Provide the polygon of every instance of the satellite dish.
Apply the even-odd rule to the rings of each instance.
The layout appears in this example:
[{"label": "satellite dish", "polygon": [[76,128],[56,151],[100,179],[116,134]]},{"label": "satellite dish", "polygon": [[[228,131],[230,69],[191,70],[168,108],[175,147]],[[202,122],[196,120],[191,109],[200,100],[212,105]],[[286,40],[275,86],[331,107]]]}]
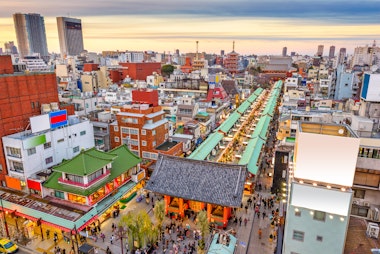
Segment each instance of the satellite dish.
[{"label": "satellite dish", "polygon": [[379,67],[377,65],[373,65],[371,68],[372,73],[373,72],[376,72],[377,71]]}]

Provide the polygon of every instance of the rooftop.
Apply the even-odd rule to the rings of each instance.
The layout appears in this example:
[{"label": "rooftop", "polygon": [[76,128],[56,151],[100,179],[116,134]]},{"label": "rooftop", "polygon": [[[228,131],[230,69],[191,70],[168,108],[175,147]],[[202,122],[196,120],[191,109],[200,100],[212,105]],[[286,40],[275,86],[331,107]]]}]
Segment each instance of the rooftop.
[{"label": "rooftop", "polygon": [[177,157],[160,154],[156,164],[155,170],[152,174],[150,179],[145,188],[149,190],[160,194],[213,204],[230,207],[240,207],[242,198],[247,171],[246,166],[242,165],[228,164]]},{"label": "rooftop", "polygon": [[348,125],[340,124],[323,123],[311,122],[299,122],[299,131],[302,132],[319,134],[346,137],[358,137]]}]

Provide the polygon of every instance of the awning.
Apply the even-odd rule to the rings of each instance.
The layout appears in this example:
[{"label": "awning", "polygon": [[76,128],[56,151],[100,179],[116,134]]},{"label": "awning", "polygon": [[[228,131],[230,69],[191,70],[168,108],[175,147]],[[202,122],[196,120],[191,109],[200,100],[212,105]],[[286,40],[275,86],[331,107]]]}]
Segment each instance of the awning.
[{"label": "awning", "polygon": [[37,190],[38,191],[42,191],[42,189],[41,182],[30,179],[27,179],[27,185],[29,189]]}]

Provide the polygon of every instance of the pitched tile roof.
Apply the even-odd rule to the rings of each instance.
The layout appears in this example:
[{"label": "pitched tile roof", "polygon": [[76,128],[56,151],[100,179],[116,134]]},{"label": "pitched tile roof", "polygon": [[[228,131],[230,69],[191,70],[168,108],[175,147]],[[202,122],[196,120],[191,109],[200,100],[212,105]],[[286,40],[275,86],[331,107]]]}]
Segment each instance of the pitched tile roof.
[{"label": "pitched tile roof", "polygon": [[82,151],[76,156],[70,160],[64,161],[60,165],[53,167],[53,171],[58,172],[62,172],[82,176],[91,174],[100,169],[106,165],[112,162],[117,156],[117,155],[100,151],[95,149],[96,148],[92,148],[85,151]]},{"label": "pitched tile roof", "polygon": [[155,169],[151,176],[149,181],[145,187],[148,190],[165,195],[214,204],[231,207],[240,207],[244,188],[244,183],[246,178],[247,170],[245,165],[226,164],[214,162],[194,160],[186,158],[176,157],[160,154],[157,161]]},{"label": "pitched tile roof", "polygon": [[[106,153],[108,153],[114,157],[115,157],[112,164],[112,168],[110,170],[110,175],[105,181],[101,181],[93,185],[86,189],[80,188],[65,184],[59,183],[58,180],[62,175],[61,172],[54,172],[43,185],[44,187],[52,189],[66,192],[84,196],[88,196],[97,190],[102,187],[108,182],[114,179],[131,168],[137,165],[141,162],[141,159],[129,150],[126,145],[122,145]],[[55,171],[55,169],[52,170]]]}]

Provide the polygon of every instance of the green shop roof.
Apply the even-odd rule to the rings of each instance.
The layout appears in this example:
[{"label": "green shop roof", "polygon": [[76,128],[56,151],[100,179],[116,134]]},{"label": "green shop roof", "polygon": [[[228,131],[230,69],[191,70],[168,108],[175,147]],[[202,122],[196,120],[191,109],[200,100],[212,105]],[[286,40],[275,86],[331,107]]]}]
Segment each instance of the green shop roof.
[{"label": "green shop roof", "polygon": [[58,180],[62,175],[61,172],[53,172],[49,179],[42,185],[47,188],[79,195],[87,196],[93,193],[103,186],[108,182],[114,179],[131,168],[137,165],[141,162],[141,159],[129,150],[126,145],[122,145],[106,153],[102,151],[102,153],[106,154],[108,153],[114,157],[111,170],[110,171],[110,175],[107,179],[85,189],[65,184],[59,183]]},{"label": "green shop roof", "polygon": [[89,175],[104,167],[106,165],[112,162],[117,156],[117,155],[100,151],[93,148],[90,149],[85,151],[82,151],[76,156],[70,160],[64,161],[60,165],[53,167],[53,171],[57,172],[66,173],[82,176]]}]

